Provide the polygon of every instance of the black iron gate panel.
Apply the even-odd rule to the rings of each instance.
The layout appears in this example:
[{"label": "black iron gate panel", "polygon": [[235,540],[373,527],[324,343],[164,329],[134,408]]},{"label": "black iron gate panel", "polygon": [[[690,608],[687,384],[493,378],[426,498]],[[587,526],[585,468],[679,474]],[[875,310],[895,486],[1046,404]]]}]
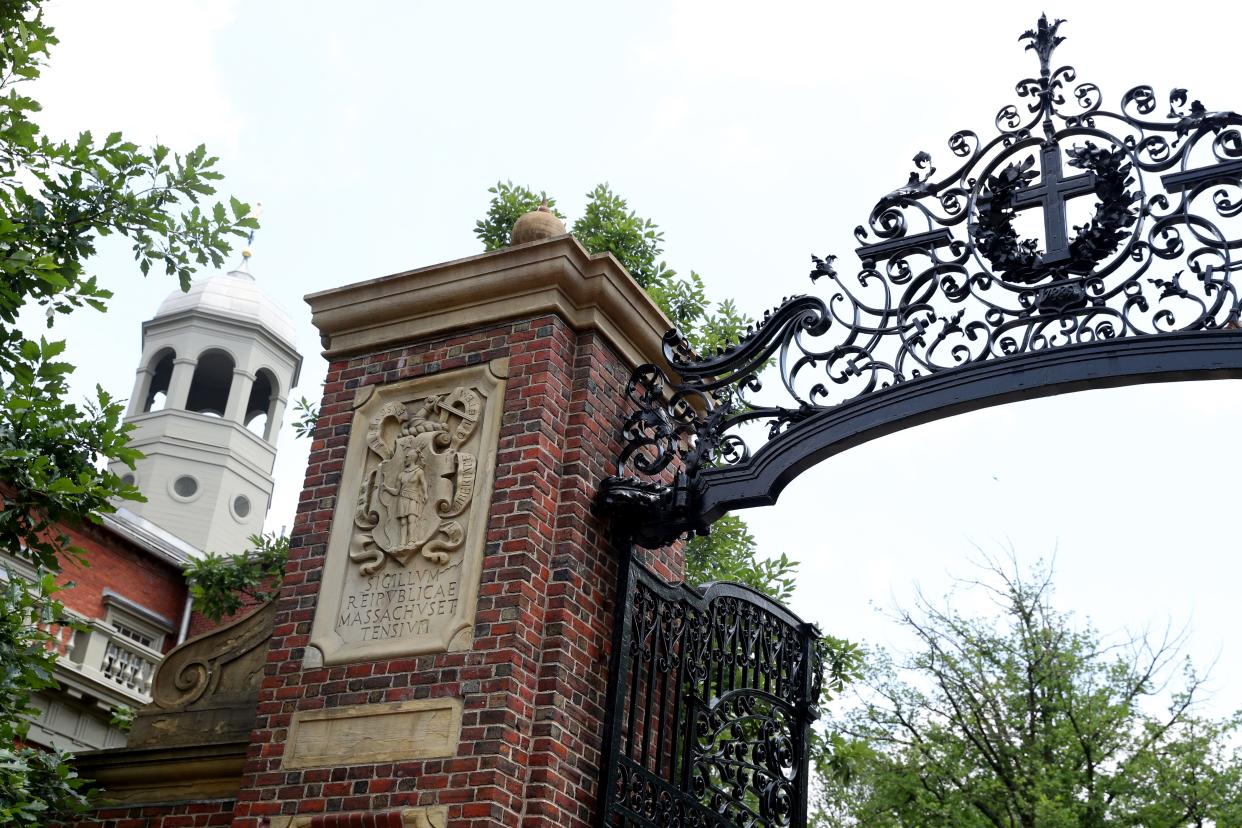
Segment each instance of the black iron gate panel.
[{"label": "black iron gate panel", "polygon": [[637,561],[630,561],[624,573],[614,646],[609,726],[602,791],[604,826],[737,826],[802,828],[806,823],[808,738],[820,687],[820,660],[816,649],[817,631],[774,602],[743,586],[719,582],[700,589],[668,584]]}]

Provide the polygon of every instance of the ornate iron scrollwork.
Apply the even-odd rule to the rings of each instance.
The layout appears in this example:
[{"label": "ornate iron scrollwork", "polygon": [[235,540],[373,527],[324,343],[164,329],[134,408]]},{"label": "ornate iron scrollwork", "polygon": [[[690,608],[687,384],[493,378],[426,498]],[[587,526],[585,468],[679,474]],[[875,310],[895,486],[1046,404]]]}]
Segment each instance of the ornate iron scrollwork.
[{"label": "ornate iron scrollwork", "polygon": [[603,825],[684,826],[766,828],[801,828],[806,820],[808,733],[817,712],[821,666],[816,651],[817,631],[763,596],[733,584],[711,584],[701,590],[668,585],[636,561],[627,567],[614,659],[608,756],[603,787]]},{"label": "ornate iron scrollwork", "polygon": [[[814,258],[811,279],[831,286],[827,299],[802,295],[786,300],[740,342],[715,355],[695,355],[675,331],[664,338],[665,366],[643,365],[633,374],[628,390],[637,410],[624,425],[624,448],[603,493],[638,543],[654,547],[688,531],[705,531],[710,518],[699,505],[706,479],[752,462],[759,449],[790,438],[805,421],[900,385],[1036,353],[1238,327],[1242,306],[1232,276],[1240,267],[1236,253],[1242,242],[1242,150],[1242,115],[1212,110],[1175,88],[1162,117],[1152,86],[1137,86],[1123,95],[1117,111],[1103,109],[1101,91],[1069,66],[1052,67],[1061,22],[1044,19],[1020,37],[1039,59],[1040,73],[1016,84],[1020,104],[1005,105],[995,116],[996,134],[987,141],[968,129],[949,136],[950,172],[940,176],[930,153],[919,152],[908,183],[882,197],[856,232],[861,269],[850,279],[835,270],[834,257]],[[1022,237],[1026,213],[1043,211],[1039,237]],[[759,375],[774,361],[780,387],[765,389]],[[1095,210],[1074,211],[1094,196]]]}]

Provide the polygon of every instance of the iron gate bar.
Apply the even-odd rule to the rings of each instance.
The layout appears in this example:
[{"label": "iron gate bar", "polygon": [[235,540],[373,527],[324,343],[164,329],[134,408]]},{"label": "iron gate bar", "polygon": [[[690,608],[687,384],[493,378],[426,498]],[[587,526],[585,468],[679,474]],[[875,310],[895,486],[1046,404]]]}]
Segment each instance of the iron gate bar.
[{"label": "iron gate bar", "polygon": [[943,229],[906,236],[895,239],[857,247],[855,252],[860,260],[883,261],[910,250],[925,250],[936,249],[950,246],[954,240],[949,230]]},{"label": "iron gate bar", "polygon": [[1227,183],[1232,179],[1242,176],[1242,160],[1219,163],[1207,167],[1192,169],[1162,176],[1161,182],[1167,192],[1174,193],[1179,193],[1202,184]]},{"label": "iron gate bar", "polygon": [[1013,402],[1058,395],[1081,390],[1115,388],[1147,383],[1242,378],[1242,330],[1225,330],[1171,334],[1080,345],[1047,352],[1028,353],[1003,360],[978,363],[893,386],[843,407],[824,410],[791,427],[779,440],[768,442],[743,464],[704,469],[699,476],[696,509],[704,522],[712,523],[731,509],[773,505],[786,485],[805,470],[834,455],[887,434],[946,417]]}]

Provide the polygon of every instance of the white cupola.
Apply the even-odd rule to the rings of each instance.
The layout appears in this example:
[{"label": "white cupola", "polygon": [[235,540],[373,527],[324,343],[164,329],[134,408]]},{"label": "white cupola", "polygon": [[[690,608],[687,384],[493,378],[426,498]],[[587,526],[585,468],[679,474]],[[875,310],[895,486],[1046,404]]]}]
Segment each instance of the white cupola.
[{"label": "white cupola", "polygon": [[261,533],[272,491],[277,437],[291,389],[297,382],[302,358],[295,348],[293,325],[287,314],[261,291],[248,270],[249,250],[238,270],[193,281],[189,292],[172,292],[143,326],[142,355],[126,420],[134,426],[129,443],[144,454],[134,471],[115,463],[112,470],[135,483],[148,502],[125,504],[127,508],[204,551],[233,555],[247,548],[249,535]]}]

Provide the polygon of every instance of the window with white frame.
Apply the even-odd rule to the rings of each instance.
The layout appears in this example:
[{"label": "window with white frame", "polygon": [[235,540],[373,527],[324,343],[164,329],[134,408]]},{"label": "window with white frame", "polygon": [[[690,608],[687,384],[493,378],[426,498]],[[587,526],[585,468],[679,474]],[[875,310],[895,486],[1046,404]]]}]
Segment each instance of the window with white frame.
[{"label": "window with white frame", "polygon": [[152,650],[162,650],[166,637],[173,629],[172,623],[153,611],[105,587],[103,598],[105,609],[105,623],[124,637]]}]

